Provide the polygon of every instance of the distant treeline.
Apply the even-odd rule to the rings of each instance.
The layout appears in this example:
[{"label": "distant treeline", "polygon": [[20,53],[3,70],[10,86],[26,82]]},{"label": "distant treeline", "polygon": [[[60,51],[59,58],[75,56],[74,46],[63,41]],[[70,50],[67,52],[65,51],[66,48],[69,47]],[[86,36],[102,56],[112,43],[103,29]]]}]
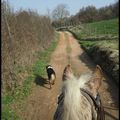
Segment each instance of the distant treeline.
[{"label": "distant treeline", "polygon": [[45,16],[41,16],[36,12],[32,10],[26,10],[28,11],[20,10],[14,13],[14,11],[8,2],[3,1],[1,7],[2,7],[1,11],[2,13],[2,37],[1,35],[2,41],[2,87],[4,91],[8,90],[10,91],[12,90],[19,85],[21,85],[21,84],[24,79],[26,75],[23,71],[26,67],[30,67],[36,59],[38,54],[39,53],[49,46],[54,35],[54,30],[52,26],[51,27],[51,22],[49,18]]},{"label": "distant treeline", "polygon": [[98,9],[94,6],[90,6],[84,7],[81,9],[80,10],[77,14],[68,18],[65,18],[61,20],[55,21],[53,21],[52,25],[55,27],[57,27],[69,25],[75,25],[81,23],[88,23],[98,21],[111,19],[115,18],[119,16],[119,1],[115,2],[115,3],[108,6],[102,7]]}]

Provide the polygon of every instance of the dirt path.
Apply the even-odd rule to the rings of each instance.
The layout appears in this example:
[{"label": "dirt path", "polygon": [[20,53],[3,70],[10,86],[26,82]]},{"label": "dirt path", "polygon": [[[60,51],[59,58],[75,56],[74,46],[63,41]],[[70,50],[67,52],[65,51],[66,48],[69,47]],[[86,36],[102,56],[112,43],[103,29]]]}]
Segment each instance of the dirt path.
[{"label": "dirt path", "polygon": [[[51,90],[49,89],[49,85],[45,84],[44,86],[37,85],[33,88],[32,92],[29,96],[26,101],[26,106],[24,110],[20,115],[23,120],[53,120],[53,116],[57,105],[57,97],[60,91],[62,82],[62,74],[65,66],[69,63],[71,64],[76,75],[79,75],[84,72],[94,70],[95,66],[95,65],[81,48],[78,43],[73,37],[70,33],[63,33],[62,31],[59,42],[56,48],[51,57],[50,63],[54,68],[56,72],[57,77],[55,85],[54,86],[53,85]],[[104,106],[111,107],[105,109],[106,111],[106,120],[118,120],[118,89],[116,85],[110,80],[105,76],[105,81],[104,79],[103,84],[100,90],[100,92],[103,102]],[[44,80],[41,75],[41,78],[38,79],[42,81]]]}]

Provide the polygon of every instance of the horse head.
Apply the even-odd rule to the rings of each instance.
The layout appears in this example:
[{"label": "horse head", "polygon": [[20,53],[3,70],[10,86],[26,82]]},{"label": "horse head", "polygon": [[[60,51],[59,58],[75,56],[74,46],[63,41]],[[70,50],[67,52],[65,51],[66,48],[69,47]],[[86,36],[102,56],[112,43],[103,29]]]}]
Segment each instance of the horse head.
[{"label": "horse head", "polygon": [[[87,73],[81,74],[79,78],[75,77],[75,76],[72,69],[70,65],[67,65],[64,70],[63,73],[63,83],[61,95],[59,96],[58,103],[58,107],[54,116],[54,120],[104,120],[104,117],[102,104],[100,98],[99,92],[98,91],[100,87],[102,82],[103,74],[102,70],[98,64],[95,69],[92,73]],[[101,117],[102,115],[103,117]]]}]

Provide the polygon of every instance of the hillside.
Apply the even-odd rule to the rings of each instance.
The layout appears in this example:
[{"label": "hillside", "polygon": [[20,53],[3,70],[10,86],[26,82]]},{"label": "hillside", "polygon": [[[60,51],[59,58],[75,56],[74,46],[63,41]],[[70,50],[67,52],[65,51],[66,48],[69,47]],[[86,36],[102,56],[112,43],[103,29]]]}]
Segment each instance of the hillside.
[{"label": "hillside", "polygon": [[91,23],[83,24],[79,27],[75,27],[70,29],[70,32],[71,30],[74,34],[75,32],[76,37],[79,39],[85,39],[89,38],[87,39],[94,38],[92,39],[97,38],[101,38],[105,39],[105,37],[118,38],[118,18],[115,19],[107,20],[96,22]]},{"label": "hillside", "polygon": [[119,62],[118,57],[119,57],[118,53],[119,49],[118,44],[119,44],[118,37],[118,19],[116,18],[117,19],[105,20],[103,21],[90,23],[84,24],[80,27],[74,27],[69,30],[73,33],[73,34],[78,40],[79,42],[82,46],[94,60],[96,63],[101,65],[106,73],[107,73],[112,77],[114,78],[117,83],[118,83],[119,77]]}]

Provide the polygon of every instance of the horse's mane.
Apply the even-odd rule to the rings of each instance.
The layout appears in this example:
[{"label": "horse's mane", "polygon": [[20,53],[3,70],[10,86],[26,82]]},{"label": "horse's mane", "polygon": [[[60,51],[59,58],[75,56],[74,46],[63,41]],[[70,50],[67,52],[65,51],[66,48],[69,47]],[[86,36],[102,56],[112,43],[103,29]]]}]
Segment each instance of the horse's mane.
[{"label": "horse's mane", "polygon": [[63,106],[64,106],[63,110],[64,108],[63,116],[62,120],[78,120],[83,119],[84,116],[86,120],[87,119],[91,119],[91,114],[87,114],[91,112],[91,107],[87,100],[84,98],[80,91],[80,87],[81,88],[87,89],[87,84],[89,81],[92,75],[91,73],[86,73],[88,74],[84,74],[80,76],[81,77],[77,79],[74,75],[71,75],[71,77],[66,79],[63,83],[63,87],[62,92],[65,94]]}]

